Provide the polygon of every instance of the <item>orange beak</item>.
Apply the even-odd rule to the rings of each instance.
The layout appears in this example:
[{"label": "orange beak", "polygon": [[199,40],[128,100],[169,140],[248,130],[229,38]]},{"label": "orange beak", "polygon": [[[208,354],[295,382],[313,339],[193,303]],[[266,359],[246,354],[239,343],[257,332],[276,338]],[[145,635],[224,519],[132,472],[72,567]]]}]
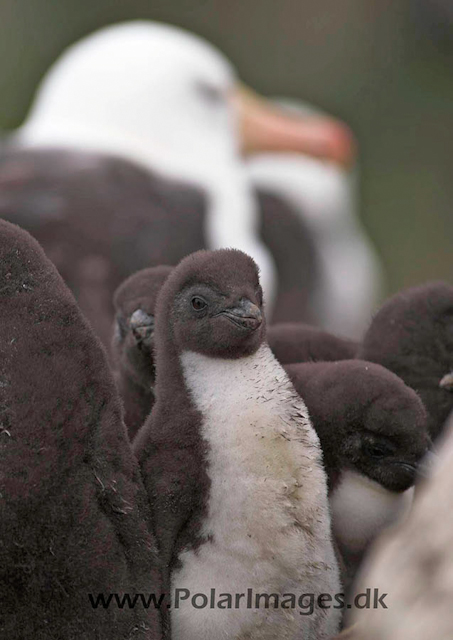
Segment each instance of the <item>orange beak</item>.
[{"label": "orange beak", "polygon": [[345,166],[350,166],[354,161],[356,154],[356,144],[353,134],[347,125],[333,118],[317,115],[302,115],[284,110],[245,87],[241,86],[235,93],[234,100],[239,117],[242,150],[243,154],[253,154],[263,152],[288,152],[299,153],[336,163]]}]

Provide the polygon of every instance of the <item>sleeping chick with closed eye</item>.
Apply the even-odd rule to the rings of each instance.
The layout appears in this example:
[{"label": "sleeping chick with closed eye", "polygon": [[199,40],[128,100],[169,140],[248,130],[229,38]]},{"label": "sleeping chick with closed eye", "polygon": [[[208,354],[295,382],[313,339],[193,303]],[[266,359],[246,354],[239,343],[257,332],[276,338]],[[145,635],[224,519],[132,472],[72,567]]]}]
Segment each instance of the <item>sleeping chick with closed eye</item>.
[{"label": "sleeping chick with closed eye", "polygon": [[359,360],[346,360],[337,362],[291,364],[284,367],[296,389],[304,399],[321,443],[327,475],[334,536],[346,566],[345,584],[351,580],[369,544],[383,529],[404,514],[412,502],[412,487],[416,479],[417,467],[430,445],[426,411],[418,395],[397,376],[379,365]]}]

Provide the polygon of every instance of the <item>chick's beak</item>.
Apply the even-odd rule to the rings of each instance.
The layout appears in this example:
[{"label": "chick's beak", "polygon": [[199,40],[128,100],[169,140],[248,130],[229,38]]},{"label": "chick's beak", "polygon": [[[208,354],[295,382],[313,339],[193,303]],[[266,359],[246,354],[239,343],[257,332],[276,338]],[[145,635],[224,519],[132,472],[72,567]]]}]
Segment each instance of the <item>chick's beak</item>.
[{"label": "chick's beak", "polygon": [[302,115],[287,111],[281,108],[243,86],[238,86],[233,97],[239,120],[242,153],[251,154],[263,152],[288,152],[299,153],[336,163],[345,166],[350,166],[354,160],[356,153],[356,144],[352,133],[347,125],[336,119],[319,115]]},{"label": "chick's beak", "polygon": [[141,309],[137,309],[132,315],[130,319],[130,327],[137,342],[144,342],[150,339],[154,331],[154,317],[148,314]]},{"label": "chick's beak", "polygon": [[243,298],[236,306],[223,310],[221,314],[238,326],[249,331],[254,331],[261,326],[263,319],[262,313],[259,307],[247,299]]},{"label": "chick's beak", "polygon": [[440,387],[448,391],[453,391],[453,372],[450,372],[445,375],[444,375],[439,384]]},{"label": "chick's beak", "polygon": [[409,474],[414,474],[414,477],[417,470],[417,465],[410,463],[402,461],[396,461],[395,463],[400,469],[405,471]]},{"label": "chick's beak", "polygon": [[404,485],[402,488],[404,489],[408,488],[413,485],[416,479],[417,473],[417,464],[409,463],[405,461],[394,461],[393,466],[397,469],[399,478]]}]

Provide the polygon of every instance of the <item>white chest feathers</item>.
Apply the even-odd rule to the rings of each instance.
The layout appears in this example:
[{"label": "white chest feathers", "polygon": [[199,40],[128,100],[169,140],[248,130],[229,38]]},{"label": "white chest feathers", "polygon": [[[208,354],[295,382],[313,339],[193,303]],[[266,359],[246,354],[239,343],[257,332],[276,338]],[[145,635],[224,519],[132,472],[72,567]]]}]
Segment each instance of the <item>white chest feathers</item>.
[{"label": "white chest feathers", "polygon": [[333,532],[340,545],[351,553],[362,553],[366,547],[382,530],[405,515],[412,504],[413,487],[402,493],[395,493],[387,490],[379,484],[365,476],[353,471],[344,471],[337,487],[333,492],[330,499],[331,505]]},{"label": "white chest feathers", "polygon": [[[206,517],[202,532],[207,541],[195,552],[189,548],[180,554],[181,567],[172,576],[172,589],[188,589],[192,595],[202,593],[211,600],[204,608],[195,608],[190,597],[172,610],[173,637],[177,640],[211,640],[218,637],[227,640],[270,640],[323,639],[335,634],[338,623],[338,611],[315,609],[311,615],[302,615],[298,607],[275,607],[273,598],[269,607],[256,606],[255,594],[277,594],[280,601],[290,593],[297,599],[302,593],[337,593],[339,589],[338,570],[332,547],[325,475],[321,465],[319,441],[311,425],[306,408],[267,346],[263,345],[254,356],[236,360],[213,359],[191,352],[184,353],[181,358],[185,382],[195,405],[202,414],[202,434],[208,445],[208,473],[211,482]],[[217,595],[230,593],[233,604],[231,608],[211,607],[212,588]],[[251,591],[254,606],[249,607],[244,597],[236,598]]]}]

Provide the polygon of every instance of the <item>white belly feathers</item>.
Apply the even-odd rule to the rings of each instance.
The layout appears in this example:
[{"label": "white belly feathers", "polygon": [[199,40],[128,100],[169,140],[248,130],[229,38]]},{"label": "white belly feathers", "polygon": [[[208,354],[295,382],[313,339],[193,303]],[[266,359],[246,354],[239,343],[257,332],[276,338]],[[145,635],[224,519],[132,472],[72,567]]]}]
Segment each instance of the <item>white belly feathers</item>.
[{"label": "white belly feathers", "polygon": [[[210,595],[212,588],[218,593],[241,594],[252,588],[254,592],[299,595],[303,593],[336,593],[340,591],[337,567],[331,544],[325,473],[322,468],[319,441],[311,425],[306,408],[267,346],[263,345],[253,356],[235,360],[214,359],[192,352],[185,352],[181,358],[185,381],[195,405],[203,415],[202,434],[209,446],[207,471],[211,481],[207,513],[202,532],[207,540],[195,551],[186,549],[180,556],[181,568],[173,573],[172,588]],[[303,630],[304,640],[327,638],[336,632],[339,611],[314,611],[311,616],[301,615],[299,610],[275,608],[246,609],[242,600],[242,606],[228,610],[210,608],[196,609],[188,601],[172,611],[173,636],[179,640],[211,640],[218,635],[220,619],[225,639],[299,639]]]}]

